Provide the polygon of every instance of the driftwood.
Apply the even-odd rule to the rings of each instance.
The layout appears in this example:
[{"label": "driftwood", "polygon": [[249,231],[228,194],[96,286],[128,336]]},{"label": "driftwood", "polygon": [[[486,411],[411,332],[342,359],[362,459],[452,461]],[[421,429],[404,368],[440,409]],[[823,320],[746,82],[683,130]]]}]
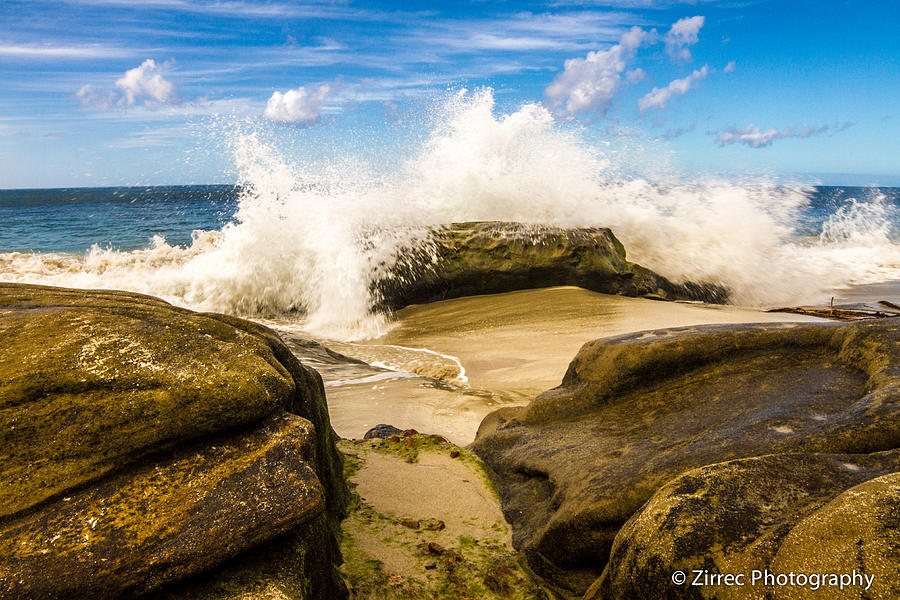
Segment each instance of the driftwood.
[{"label": "driftwood", "polygon": [[856,321],[883,318],[900,317],[900,305],[884,300],[879,301],[877,305],[863,304],[842,305],[834,306],[833,299],[829,307],[786,307],[771,309],[765,312],[774,312],[800,314],[840,321]]}]

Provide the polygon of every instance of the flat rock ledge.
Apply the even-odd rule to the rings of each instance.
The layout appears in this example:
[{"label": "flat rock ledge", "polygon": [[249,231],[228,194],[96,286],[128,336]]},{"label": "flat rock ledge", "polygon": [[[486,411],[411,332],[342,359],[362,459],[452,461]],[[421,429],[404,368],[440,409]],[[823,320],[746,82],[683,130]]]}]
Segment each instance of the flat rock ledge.
[{"label": "flat rock ledge", "polygon": [[347,593],[335,568],[340,559],[335,530],[349,497],[318,373],[301,365],[272,330],[236,318],[179,309],[155,298],[125,292],[69,289],[0,283],[0,506],[0,586],[6,598],[128,598],[169,587],[217,568],[219,580],[273,543],[289,539],[306,541],[293,555],[298,598],[340,598]]},{"label": "flat rock ledge", "polygon": [[670,300],[687,300],[720,303],[727,301],[727,291],[719,285],[701,282],[677,284],[639,265],[627,261],[624,247],[609,228],[564,228],[501,222],[472,222],[454,224],[430,231],[424,244],[403,255],[388,276],[376,283],[375,290],[381,307],[394,310],[405,306],[464,296],[557,286],[571,285],[602,293]]},{"label": "flat rock ledge", "polygon": [[[799,568],[803,564],[852,568],[855,547],[868,573],[878,573],[883,586],[896,581],[900,555],[879,550],[896,543],[896,494],[900,432],[900,318],[847,324],[712,326],[650,331],[587,343],[572,362],[561,385],[543,394],[526,407],[501,409],[485,418],[472,448],[496,473],[505,515],[513,526],[515,546],[524,552],[532,568],[564,597],[610,598],[762,598],[762,589],[749,587],[703,588],[671,584],[672,571],[684,567],[729,572],[755,568]],[[774,597],[809,597],[781,588]]]}]

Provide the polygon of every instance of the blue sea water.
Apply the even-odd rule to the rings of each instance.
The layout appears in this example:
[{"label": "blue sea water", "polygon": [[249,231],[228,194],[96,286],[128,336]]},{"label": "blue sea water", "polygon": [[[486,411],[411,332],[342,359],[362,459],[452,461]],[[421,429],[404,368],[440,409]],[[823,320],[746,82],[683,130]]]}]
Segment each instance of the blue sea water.
[{"label": "blue sea water", "polygon": [[162,235],[172,245],[190,245],[192,230],[217,230],[231,220],[238,204],[239,188],[227,185],[206,185],[202,186],[170,186],[148,187],[0,190],[0,252],[71,253],[85,253],[93,244],[125,251],[146,247],[153,235]]},{"label": "blue sea water", "polygon": [[[198,186],[166,186],[148,187],[0,190],[0,253],[16,252],[49,253],[84,253],[94,245],[124,251],[146,248],[153,236],[163,236],[169,245],[189,245],[194,230],[218,230],[233,219],[238,206],[241,188],[230,185],[202,185]],[[841,209],[848,210],[855,203],[867,203],[876,195],[882,195],[890,214],[892,239],[900,238],[900,188],[874,188],[821,186],[815,188],[794,226],[796,235],[802,237],[819,236],[826,221]]]}]

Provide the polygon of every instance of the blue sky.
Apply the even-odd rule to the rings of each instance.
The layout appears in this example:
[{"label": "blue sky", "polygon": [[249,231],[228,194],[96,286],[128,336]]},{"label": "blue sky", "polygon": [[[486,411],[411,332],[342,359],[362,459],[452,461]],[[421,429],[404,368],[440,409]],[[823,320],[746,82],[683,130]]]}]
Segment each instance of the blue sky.
[{"label": "blue sky", "polygon": [[827,0],[736,0],[732,1],[620,0],[533,2],[311,2],[228,0],[2,0],[0,10],[0,188],[233,182],[234,176],[221,130],[234,118],[278,132],[312,155],[333,152],[392,155],[399,141],[424,135],[422,114],[455,88],[493,87],[499,112],[513,112],[525,102],[543,102],[563,128],[576,128],[586,139],[640,148],[644,157],[665,156],[670,168],[687,178],[707,173],[745,179],[761,176],[836,184],[900,185],[900,3]]}]

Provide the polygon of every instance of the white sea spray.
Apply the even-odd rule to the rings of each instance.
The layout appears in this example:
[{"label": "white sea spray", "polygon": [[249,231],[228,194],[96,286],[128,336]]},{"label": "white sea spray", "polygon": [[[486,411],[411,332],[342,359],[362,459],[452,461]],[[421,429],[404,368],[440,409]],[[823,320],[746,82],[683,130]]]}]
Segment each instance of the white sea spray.
[{"label": "white sea spray", "polygon": [[14,253],[0,254],[0,279],[81,287],[121,288],[147,293],[196,309],[302,321],[305,329],[328,338],[357,339],[376,335],[387,327],[386,316],[373,311],[372,283],[388,274],[396,259],[416,247],[428,255],[427,227],[462,221],[495,220],[564,226],[609,226],[626,247],[628,258],[677,281],[709,281],[727,286],[736,305],[766,305],[822,302],[838,287],[900,278],[900,247],[892,236],[890,206],[876,194],[839,209],[827,220],[818,239],[799,240],[794,227],[812,192],[807,187],[704,179],[690,184],[622,177],[615,156],[602,145],[589,145],[573,127],[559,125],[542,105],[528,103],[507,114],[497,114],[491,90],[457,93],[441,105],[428,136],[391,172],[376,171],[360,160],[339,160],[324,166],[293,162],[249,126],[235,127],[228,140],[243,190],[233,222],[214,232],[195,231],[190,246],[175,246],[156,236],[145,249],[126,252],[94,246],[83,256]]}]

